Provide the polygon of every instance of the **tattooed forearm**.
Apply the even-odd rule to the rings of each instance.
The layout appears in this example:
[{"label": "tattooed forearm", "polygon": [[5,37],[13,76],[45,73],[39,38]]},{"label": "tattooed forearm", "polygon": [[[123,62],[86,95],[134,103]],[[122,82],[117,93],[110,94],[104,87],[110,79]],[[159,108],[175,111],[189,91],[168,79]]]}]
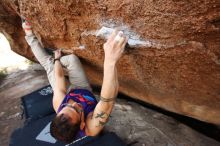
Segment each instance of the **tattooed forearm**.
[{"label": "tattooed forearm", "polygon": [[103,119],[108,117],[108,115],[104,112],[99,112],[101,113],[97,113],[95,117],[95,118],[99,118]]},{"label": "tattooed forearm", "polygon": [[116,98],[115,97],[113,98],[105,98],[101,96],[100,95],[100,100],[104,102],[110,102],[115,101]]},{"label": "tattooed forearm", "polygon": [[102,122],[104,121],[99,121],[99,124],[95,127],[100,127],[105,125],[107,122],[108,121]]},{"label": "tattooed forearm", "polygon": [[99,122],[97,126],[95,127],[101,127],[105,125],[108,121],[109,115],[106,113],[102,111],[101,112],[96,114],[94,118],[97,119],[97,118],[102,119],[102,121],[98,120],[100,121],[96,121]]}]

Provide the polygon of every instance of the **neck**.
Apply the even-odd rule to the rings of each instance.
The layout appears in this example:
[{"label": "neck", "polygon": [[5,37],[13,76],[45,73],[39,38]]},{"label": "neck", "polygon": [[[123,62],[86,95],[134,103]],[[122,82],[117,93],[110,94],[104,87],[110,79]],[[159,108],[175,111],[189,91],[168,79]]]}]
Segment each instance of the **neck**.
[{"label": "neck", "polygon": [[71,104],[75,103],[75,101],[71,99],[69,99],[67,103]]}]

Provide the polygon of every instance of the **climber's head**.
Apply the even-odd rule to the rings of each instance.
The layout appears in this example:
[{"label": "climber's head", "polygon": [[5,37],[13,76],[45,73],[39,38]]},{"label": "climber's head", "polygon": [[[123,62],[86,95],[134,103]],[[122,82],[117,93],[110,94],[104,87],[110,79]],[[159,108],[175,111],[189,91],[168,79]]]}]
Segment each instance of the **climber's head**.
[{"label": "climber's head", "polygon": [[53,120],[50,126],[50,132],[52,136],[58,140],[59,140],[66,143],[70,143],[73,141],[80,129],[83,130],[85,125],[84,118],[84,113],[82,109],[82,108],[83,107],[75,102],[72,104],[67,104],[61,109]]}]

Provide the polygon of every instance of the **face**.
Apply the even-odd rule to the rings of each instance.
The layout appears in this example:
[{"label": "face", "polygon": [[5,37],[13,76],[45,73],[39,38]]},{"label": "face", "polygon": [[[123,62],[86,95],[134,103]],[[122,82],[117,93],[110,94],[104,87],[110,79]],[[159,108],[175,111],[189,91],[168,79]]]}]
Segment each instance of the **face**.
[{"label": "face", "polygon": [[66,105],[58,114],[58,116],[62,114],[63,114],[68,117],[70,118],[73,123],[76,123],[80,121],[81,122],[83,114],[82,105],[79,104],[75,102],[74,103]]}]

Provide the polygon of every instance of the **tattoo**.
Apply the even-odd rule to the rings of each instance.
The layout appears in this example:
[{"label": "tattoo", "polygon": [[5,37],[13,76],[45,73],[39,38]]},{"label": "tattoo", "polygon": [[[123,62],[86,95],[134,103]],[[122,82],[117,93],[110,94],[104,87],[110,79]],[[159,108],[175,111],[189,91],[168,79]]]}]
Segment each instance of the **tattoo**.
[{"label": "tattoo", "polygon": [[105,98],[101,96],[100,95],[100,100],[104,102],[108,102],[115,101],[116,98],[115,97],[113,98]]},{"label": "tattoo", "polygon": [[99,113],[97,113],[95,117],[96,119],[99,118],[105,121],[100,121],[99,119],[99,124],[95,127],[101,127],[105,125],[108,121],[109,115],[102,111]]},{"label": "tattoo", "polygon": [[[103,119],[109,116],[104,112],[100,112],[102,113],[97,113],[97,116],[96,114],[95,118],[99,118]],[[104,116],[107,115],[106,117]]]},{"label": "tattoo", "polygon": [[100,121],[99,120],[99,125],[95,126],[98,127],[100,127],[105,125],[107,122],[106,120],[106,122]]}]

